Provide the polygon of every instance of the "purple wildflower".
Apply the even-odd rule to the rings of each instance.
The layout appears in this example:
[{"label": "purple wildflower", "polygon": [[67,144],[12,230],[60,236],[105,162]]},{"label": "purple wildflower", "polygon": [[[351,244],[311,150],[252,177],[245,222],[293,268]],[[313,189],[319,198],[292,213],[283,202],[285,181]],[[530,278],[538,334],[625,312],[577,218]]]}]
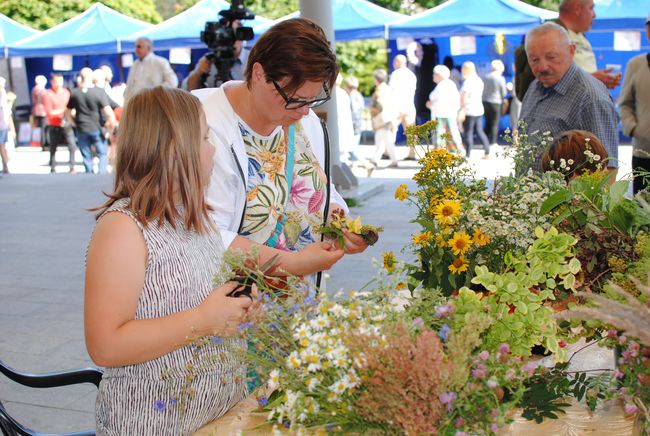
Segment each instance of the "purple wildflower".
[{"label": "purple wildflower", "polygon": [[492,423],[491,426],[491,430],[493,433],[497,433],[498,431],[498,425],[496,423]]},{"label": "purple wildflower", "polygon": [[498,352],[502,354],[509,354],[511,351],[509,345],[506,343],[501,343],[498,348]]},{"label": "purple wildflower", "polygon": [[412,321],[412,323],[413,327],[418,328],[422,328],[424,325],[424,320],[420,317],[417,318]]},{"label": "purple wildflower", "polygon": [[457,399],[457,394],[452,391],[448,391],[450,392],[446,392],[439,395],[439,399],[441,403],[442,404],[447,406],[447,409],[449,413],[451,411],[453,407],[453,402]]},{"label": "purple wildflower", "polygon": [[212,340],[213,343],[218,345],[222,345],[224,342],[223,338],[221,338],[217,336],[212,336],[211,340]]},{"label": "purple wildflower", "polygon": [[252,327],[254,323],[250,322],[246,322],[241,324],[237,327],[237,331],[244,331]]},{"label": "purple wildflower", "polygon": [[257,399],[257,402],[260,407],[265,407],[268,403],[268,399],[265,397],[261,397]]},{"label": "purple wildflower", "polygon": [[440,306],[436,308],[436,312],[435,316],[438,318],[442,318],[446,317],[450,315],[452,311],[452,306],[448,304],[446,305]]},{"label": "purple wildflower", "polygon": [[488,368],[483,364],[478,364],[475,369],[471,372],[472,376],[479,379],[484,378],[488,375]]},{"label": "purple wildflower", "polygon": [[441,338],[443,342],[447,342],[448,338],[448,335],[451,330],[451,328],[446,324],[444,324],[441,328],[438,334],[440,338]]},{"label": "purple wildflower", "polygon": [[163,411],[166,409],[166,405],[164,401],[158,400],[154,402],[154,409],[157,411]]},{"label": "purple wildflower", "polygon": [[481,360],[486,361],[489,359],[490,354],[488,351],[484,350],[478,354],[478,356]]},{"label": "purple wildflower", "polygon": [[462,431],[457,431],[455,434],[455,436],[468,436],[467,433],[466,433]]}]

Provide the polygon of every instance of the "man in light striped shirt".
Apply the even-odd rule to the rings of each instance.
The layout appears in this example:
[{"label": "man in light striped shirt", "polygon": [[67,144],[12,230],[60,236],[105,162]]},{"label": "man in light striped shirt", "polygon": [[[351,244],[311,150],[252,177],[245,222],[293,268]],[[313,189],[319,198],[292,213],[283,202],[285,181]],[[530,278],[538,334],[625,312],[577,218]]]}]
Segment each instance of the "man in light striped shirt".
[{"label": "man in light striped shirt", "polygon": [[526,124],[531,143],[540,143],[533,170],[541,170],[541,158],[545,150],[541,143],[542,134],[549,132],[551,137],[556,138],[564,131],[575,129],[585,130],[594,133],[601,141],[609,154],[608,168],[618,167],[617,157],[618,143],[617,116],[613,100],[603,83],[576,66],[573,61],[575,47],[565,29],[554,23],[547,22],[533,29],[526,35],[526,50],[529,64],[536,78],[528,90],[522,103],[521,118]]}]

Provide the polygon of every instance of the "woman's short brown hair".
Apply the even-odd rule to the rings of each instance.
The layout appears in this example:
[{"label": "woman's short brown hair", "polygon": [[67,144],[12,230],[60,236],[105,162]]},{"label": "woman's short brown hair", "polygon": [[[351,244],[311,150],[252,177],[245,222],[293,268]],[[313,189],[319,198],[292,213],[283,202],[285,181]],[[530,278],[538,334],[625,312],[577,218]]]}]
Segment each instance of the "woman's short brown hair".
[{"label": "woman's short brown hair", "polygon": [[[186,228],[201,232],[211,225],[208,208],[204,198],[204,187],[202,182],[200,156],[202,107],[198,99],[188,92],[178,89],[160,86],[137,93],[128,101],[120,123],[118,136],[114,191],[107,195],[110,200],[94,210],[99,211],[97,218],[116,201],[122,198],[130,198],[129,209],[136,213],[138,218],[145,226],[152,221],[157,221],[160,226],[167,220],[173,227],[178,219],[183,220]],[[179,211],[177,201],[184,207]]]},{"label": "woman's short brown hair", "polygon": [[[590,132],[582,130],[570,130],[562,133],[552,144],[546,151],[542,159],[542,170],[546,172],[550,170],[557,169],[562,158],[568,163],[569,159],[573,161],[567,174],[567,178],[582,174],[586,172],[593,172],[607,165],[602,163],[607,160],[608,154],[605,148],[597,136]],[[591,159],[584,153],[588,150],[599,158]]]},{"label": "woman's short brown hair", "polygon": [[315,82],[321,81],[328,84],[329,90],[333,87],[339,70],[335,55],[325,34],[320,26],[307,18],[296,18],[282,21],[267,30],[254,45],[249,55],[245,75],[248,86],[252,83],[252,68],[256,62],[261,64],[265,72],[267,81],[274,80],[278,82],[286,77],[290,80],[283,87],[285,92],[290,95],[308,81]]}]

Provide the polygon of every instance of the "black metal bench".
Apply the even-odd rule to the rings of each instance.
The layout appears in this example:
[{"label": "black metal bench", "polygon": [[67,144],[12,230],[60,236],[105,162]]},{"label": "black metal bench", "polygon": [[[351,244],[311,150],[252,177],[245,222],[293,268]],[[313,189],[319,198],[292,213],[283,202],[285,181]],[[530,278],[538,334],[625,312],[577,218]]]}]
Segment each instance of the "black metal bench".
[{"label": "black metal bench", "polygon": [[[51,373],[39,374],[33,374],[21,373],[10,367],[0,360],[0,372],[13,381],[24,386],[35,388],[49,388],[66,386],[84,383],[91,383],[98,387],[104,372],[96,368],[89,368]],[[13,418],[12,419],[0,400],[0,430],[6,435],[11,436],[18,435],[35,436],[44,434],[30,429],[22,425]],[[60,436],[86,436],[95,434],[95,429],[71,433]]]}]

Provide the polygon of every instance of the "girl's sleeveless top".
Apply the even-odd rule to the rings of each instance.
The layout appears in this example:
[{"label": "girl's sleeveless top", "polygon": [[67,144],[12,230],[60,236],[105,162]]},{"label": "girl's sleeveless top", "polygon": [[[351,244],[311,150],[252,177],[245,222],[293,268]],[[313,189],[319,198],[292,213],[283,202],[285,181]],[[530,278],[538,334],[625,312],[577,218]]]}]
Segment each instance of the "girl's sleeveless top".
[{"label": "girl's sleeveless top", "polygon": [[[211,337],[189,343],[172,352],[150,361],[123,367],[106,368],[99,389],[96,406],[96,430],[98,435],[173,435],[190,434],[209,422],[221,416],[247,395],[246,382],[246,369],[241,357],[246,347],[245,341],[239,339]],[[138,225],[145,239],[148,257],[144,281],[135,315],[135,320],[161,317],[196,307],[210,294],[213,288],[212,279],[220,270],[224,247],[217,230],[202,234],[186,229],[182,221],[176,222],[176,230],[167,221],[162,227],[153,221],[145,227],[128,208],[129,199],[120,199],[104,213],[117,212],[126,214]]]}]

